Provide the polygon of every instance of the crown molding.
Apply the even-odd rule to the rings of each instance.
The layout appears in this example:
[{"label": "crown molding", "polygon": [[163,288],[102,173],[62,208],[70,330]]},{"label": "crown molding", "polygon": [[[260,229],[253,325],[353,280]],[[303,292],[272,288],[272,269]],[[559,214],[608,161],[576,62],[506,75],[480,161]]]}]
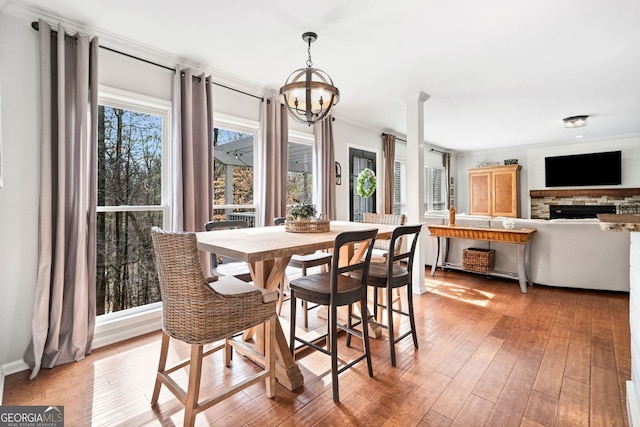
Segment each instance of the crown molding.
[{"label": "crown molding", "polygon": [[71,21],[57,15],[18,3],[11,3],[0,12],[25,20],[29,23],[42,19],[50,23],[53,29],[57,29],[58,23],[62,23],[68,29],[98,37],[100,45],[148,60],[172,68],[179,66],[186,68],[192,68],[212,75],[215,82],[261,97],[271,96],[273,93],[271,89],[260,84],[227,73],[212,66],[195,61],[189,58],[179,56],[173,53],[125,38],[115,33],[83,23]]}]

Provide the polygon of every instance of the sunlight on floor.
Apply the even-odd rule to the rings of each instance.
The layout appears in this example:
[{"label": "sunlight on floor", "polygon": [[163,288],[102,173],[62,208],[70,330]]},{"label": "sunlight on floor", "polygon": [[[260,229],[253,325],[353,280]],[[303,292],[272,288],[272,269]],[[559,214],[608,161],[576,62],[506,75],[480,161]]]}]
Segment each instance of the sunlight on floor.
[{"label": "sunlight on floor", "polygon": [[495,294],[451,283],[447,283],[446,281],[426,278],[425,280],[425,284],[429,293],[430,292],[445,297],[458,300],[467,303],[483,307],[486,307]]}]

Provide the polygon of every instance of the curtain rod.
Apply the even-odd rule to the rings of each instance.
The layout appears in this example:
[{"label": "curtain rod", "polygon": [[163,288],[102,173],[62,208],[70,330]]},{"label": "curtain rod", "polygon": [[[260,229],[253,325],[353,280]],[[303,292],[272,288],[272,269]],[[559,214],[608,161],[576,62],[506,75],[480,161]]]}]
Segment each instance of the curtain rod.
[{"label": "curtain rod", "polygon": [[[175,73],[177,69],[167,66],[142,58],[117,50],[101,45],[100,44],[99,48],[133,59],[165,69],[171,71]],[[264,97],[259,96],[236,89],[216,82],[212,82],[214,85],[222,87],[239,93],[259,99],[264,103]],[[34,30],[39,31],[39,24],[36,20],[31,23],[31,26]],[[75,37],[67,34],[64,36],[75,39]],[[52,29],[53,35],[57,34],[57,31]]]},{"label": "curtain rod", "polygon": [[384,133],[382,133],[381,136],[385,136],[390,135],[395,137],[395,139],[406,143],[407,141],[396,136],[390,134]]},{"label": "curtain rod", "polygon": [[443,154],[447,154],[447,152],[445,152],[435,149],[431,148],[430,151],[439,153],[445,155]]},{"label": "curtain rod", "polygon": [[[443,154],[447,154],[446,152],[431,148],[430,151],[439,153],[445,155]],[[396,137],[395,136],[396,140],[402,141],[406,143],[407,141],[403,139]],[[389,135],[391,134],[383,133],[380,135],[385,136]]]}]

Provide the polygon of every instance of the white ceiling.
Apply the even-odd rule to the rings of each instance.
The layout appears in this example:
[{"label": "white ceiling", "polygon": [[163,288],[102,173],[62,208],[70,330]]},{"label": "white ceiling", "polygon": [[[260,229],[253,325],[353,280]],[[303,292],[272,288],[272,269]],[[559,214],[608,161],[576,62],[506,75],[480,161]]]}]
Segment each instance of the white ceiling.
[{"label": "white ceiling", "polygon": [[[543,143],[575,143],[640,135],[640,0],[489,0],[481,1],[465,0],[320,0],[313,2],[306,0],[180,0],[29,0],[19,3],[105,34],[112,34],[225,73],[276,92],[293,70],[304,67],[308,52],[300,34],[306,31],[317,31],[319,38],[312,46],[313,65],[327,72],[341,92],[341,99],[335,110],[336,118],[360,122],[386,132],[406,136],[406,96],[428,93],[431,97],[425,104],[425,141],[450,150],[475,150]],[[563,129],[562,117],[589,114],[588,126],[577,129]]]}]

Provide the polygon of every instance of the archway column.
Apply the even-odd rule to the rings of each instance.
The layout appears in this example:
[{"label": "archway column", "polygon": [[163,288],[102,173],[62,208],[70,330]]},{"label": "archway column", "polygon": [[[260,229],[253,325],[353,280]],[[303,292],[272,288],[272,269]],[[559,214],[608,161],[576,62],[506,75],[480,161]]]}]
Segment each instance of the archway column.
[{"label": "archway column", "polygon": [[[407,163],[407,205],[407,224],[424,223],[425,199],[424,152],[425,148],[424,137],[424,104],[431,96],[421,91],[420,92],[403,97],[407,107],[407,159],[411,159]],[[425,283],[425,263],[426,245],[428,241],[428,231],[425,227],[420,234],[420,240],[416,247],[413,269],[413,293],[423,294],[427,291]]]}]

